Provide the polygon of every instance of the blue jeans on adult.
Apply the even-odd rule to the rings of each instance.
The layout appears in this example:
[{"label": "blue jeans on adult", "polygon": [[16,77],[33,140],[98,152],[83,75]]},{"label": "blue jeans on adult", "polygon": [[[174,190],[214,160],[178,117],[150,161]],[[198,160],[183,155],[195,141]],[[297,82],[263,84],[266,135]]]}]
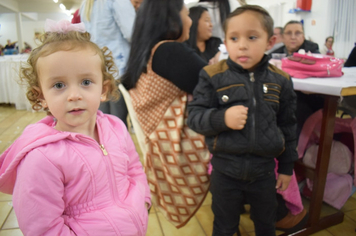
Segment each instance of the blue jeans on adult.
[{"label": "blue jeans on adult", "polygon": [[237,179],[224,174],[218,171],[214,170],[211,176],[211,185],[210,190],[212,194],[212,210],[214,214],[213,232],[213,236],[231,236],[238,230],[242,205],[247,202],[251,206],[250,213],[255,226],[255,232],[256,236],[275,236],[275,221],[277,206],[276,191],[275,187],[276,183],[275,175],[274,171],[267,171],[262,175],[255,177],[248,177],[247,180]]}]

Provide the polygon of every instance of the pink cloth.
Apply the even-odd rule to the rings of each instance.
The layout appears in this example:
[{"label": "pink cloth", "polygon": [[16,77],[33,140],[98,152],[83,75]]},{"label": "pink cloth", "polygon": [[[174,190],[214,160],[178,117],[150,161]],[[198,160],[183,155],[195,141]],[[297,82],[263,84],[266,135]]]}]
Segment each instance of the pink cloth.
[{"label": "pink cloth", "polygon": [[[298,154],[299,158],[303,158],[305,152],[308,147],[312,144],[318,143],[321,126],[322,116],[322,110],[319,110],[310,116],[306,121],[301,132],[298,143]],[[350,119],[335,118],[334,133],[352,133],[353,137],[353,144],[356,148],[356,119]],[[356,176],[355,174],[354,182],[354,186],[356,186]],[[354,152],[354,158],[353,163],[356,159],[356,152]],[[354,165],[354,170],[356,174],[356,165]]]},{"label": "pink cloth", "polygon": [[[304,208],[303,203],[302,205],[301,195],[299,189],[298,183],[296,177],[294,170],[293,173],[292,178],[288,187],[285,191],[283,191],[277,190],[277,193],[281,194],[286,203],[287,208],[290,210],[291,214],[296,215],[300,213]],[[276,174],[276,178],[278,175],[278,171],[277,173],[278,166],[278,162],[275,158],[276,164],[275,172]]]},{"label": "pink cloth", "polygon": [[53,117],[48,116],[37,123],[27,127],[22,134],[0,157],[0,191],[13,195],[13,204],[20,228],[25,235],[98,235],[103,236],[126,235],[145,235],[147,227],[148,215],[144,202],[150,203],[150,193],[145,175],[133,142],[123,122],[113,116],[105,115],[98,110],[96,123],[100,142],[107,152],[107,156],[95,140],[89,137],[78,133],[62,132],[53,128],[55,124]]}]

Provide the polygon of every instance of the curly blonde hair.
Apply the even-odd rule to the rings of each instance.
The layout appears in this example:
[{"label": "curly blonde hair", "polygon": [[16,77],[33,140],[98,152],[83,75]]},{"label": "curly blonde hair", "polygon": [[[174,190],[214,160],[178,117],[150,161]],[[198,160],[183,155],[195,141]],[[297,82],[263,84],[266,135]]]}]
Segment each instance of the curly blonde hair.
[{"label": "curly blonde hair", "polygon": [[[75,31],[71,31],[67,33],[47,32],[40,37],[42,44],[31,52],[26,64],[22,65],[20,71],[20,79],[27,84],[27,91],[26,95],[31,104],[33,109],[37,111],[43,108],[40,98],[41,98],[41,88],[38,76],[37,62],[40,57],[44,57],[59,51],[64,51],[79,50],[89,48],[94,50],[100,57],[102,61],[103,83],[108,80],[107,87],[107,100],[117,100],[119,97],[117,86],[115,79],[118,75],[117,68],[114,62],[111,51],[106,47],[100,48],[94,43],[90,41],[90,35],[88,32],[82,33]],[[48,112],[48,108],[44,109]]]}]

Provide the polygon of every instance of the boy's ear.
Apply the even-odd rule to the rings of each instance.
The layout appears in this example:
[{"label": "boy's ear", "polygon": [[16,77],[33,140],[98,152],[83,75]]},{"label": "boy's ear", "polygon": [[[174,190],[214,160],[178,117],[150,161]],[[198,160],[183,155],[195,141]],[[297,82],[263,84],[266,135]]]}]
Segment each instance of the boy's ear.
[{"label": "boy's ear", "polygon": [[266,51],[272,48],[274,45],[276,41],[276,36],[273,35],[268,41],[268,45],[267,46]]},{"label": "boy's ear", "polygon": [[102,102],[106,101],[107,97],[107,94],[109,90],[109,86],[110,82],[111,81],[107,80],[103,82],[103,85],[101,97],[101,102]]}]

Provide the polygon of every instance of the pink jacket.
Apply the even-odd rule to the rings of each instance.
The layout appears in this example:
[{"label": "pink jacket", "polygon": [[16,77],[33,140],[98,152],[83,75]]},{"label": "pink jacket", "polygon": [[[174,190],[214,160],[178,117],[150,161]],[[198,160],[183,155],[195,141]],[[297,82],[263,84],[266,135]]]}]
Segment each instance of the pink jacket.
[{"label": "pink jacket", "polygon": [[58,131],[52,127],[56,124],[52,117],[48,116],[37,123],[27,127],[22,134],[0,157],[0,191],[13,195],[13,204],[20,228],[25,235],[81,235],[109,236],[116,235],[145,235],[147,227],[148,215],[144,202],[150,203],[150,194],[147,180],[134,145],[124,124],[116,117],[104,114],[99,111],[97,115],[97,127],[101,146],[93,139],[82,134]]}]

